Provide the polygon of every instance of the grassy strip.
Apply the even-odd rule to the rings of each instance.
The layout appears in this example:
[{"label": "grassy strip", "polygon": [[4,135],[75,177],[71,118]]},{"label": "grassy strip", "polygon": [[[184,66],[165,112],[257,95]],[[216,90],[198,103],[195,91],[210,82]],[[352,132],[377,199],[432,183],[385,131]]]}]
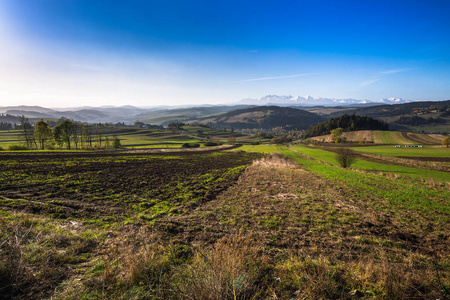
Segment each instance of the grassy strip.
[{"label": "grassy strip", "polygon": [[[443,183],[450,182],[450,174],[445,172],[440,172],[428,170],[384,164],[366,161],[359,159],[352,166],[352,168],[372,172],[394,174],[411,177],[417,179],[433,179]],[[338,164],[335,158],[337,154],[318,148],[320,147],[309,147],[299,144],[291,147],[293,149],[299,151],[311,157],[328,163],[337,166]],[[363,149],[355,148],[355,150],[362,150],[369,153],[369,147]]]},{"label": "grassy strip", "polygon": [[285,147],[282,151],[286,156],[294,160],[307,170],[316,174],[327,180],[331,180],[334,184],[352,188],[358,197],[363,198],[374,199],[372,205],[377,206],[377,199],[387,199],[389,204],[393,207],[414,210],[422,215],[432,218],[435,223],[444,224],[450,221],[450,208],[446,199],[450,199],[450,192],[445,190],[432,189],[425,185],[399,178],[395,180],[380,175],[357,172],[325,164],[309,159],[302,155],[289,150]]},{"label": "grassy strip", "polygon": [[370,147],[355,147],[350,149],[357,151],[374,154],[388,156],[401,156],[424,157],[450,157],[450,148],[446,148],[439,146],[425,146],[422,148],[414,148],[406,147],[396,148],[392,146],[372,146]]},{"label": "grassy strip", "polygon": [[401,144],[414,144],[414,142],[410,141],[410,140],[403,137],[401,132],[391,132],[391,134],[393,138],[395,141],[394,143]]},{"label": "grassy strip", "polygon": [[267,144],[269,145],[244,145],[239,148],[239,150],[245,151],[247,152],[251,152],[270,153],[280,153],[280,146],[276,145],[271,145]]}]

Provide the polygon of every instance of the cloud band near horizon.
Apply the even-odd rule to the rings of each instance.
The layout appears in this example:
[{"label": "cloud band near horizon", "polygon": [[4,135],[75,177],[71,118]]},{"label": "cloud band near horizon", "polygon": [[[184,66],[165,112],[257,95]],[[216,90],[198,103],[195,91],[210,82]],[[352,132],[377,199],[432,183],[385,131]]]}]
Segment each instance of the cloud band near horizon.
[{"label": "cloud band near horizon", "polygon": [[255,78],[251,79],[242,80],[239,82],[247,82],[256,81],[269,80],[280,79],[291,78],[307,76],[312,75],[319,74],[316,72],[314,73],[310,73],[296,74],[280,76],[268,77]]}]

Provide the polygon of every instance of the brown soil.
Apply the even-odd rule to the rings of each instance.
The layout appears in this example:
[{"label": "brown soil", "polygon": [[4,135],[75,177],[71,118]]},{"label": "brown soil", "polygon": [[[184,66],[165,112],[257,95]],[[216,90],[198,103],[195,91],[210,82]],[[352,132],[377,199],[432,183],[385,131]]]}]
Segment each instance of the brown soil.
[{"label": "brown soil", "polygon": [[[0,207],[7,209],[22,210],[32,213],[50,215],[57,218],[110,217],[121,219],[137,214],[132,207],[143,202],[149,207],[160,202],[169,202],[174,206],[192,205],[179,198],[187,192],[192,200],[207,201],[230,184],[236,178],[231,176],[217,180],[230,168],[248,164],[258,155],[235,152],[223,153],[216,155],[210,154],[211,148],[207,151],[199,152],[179,151],[174,154],[147,152],[110,152],[80,153],[76,152],[66,153],[36,153],[4,154],[0,155],[1,170],[3,174],[14,174],[0,180]],[[212,176],[211,182],[203,183],[201,177],[206,174]]]},{"label": "brown soil", "polygon": [[130,150],[124,152],[131,153],[148,153],[169,152],[201,152],[210,151],[223,150],[227,150],[236,148],[241,147],[238,145],[219,145],[221,146],[216,146],[200,148],[193,148],[189,149],[183,148],[170,148],[148,149],[144,149]]},{"label": "brown soil", "polygon": [[397,156],[397,158],[407,159],[421,161],[438,162],[450,162],[450,157],[422,157],[404,156]]},{"label": "brown soil", "polygon": [[402,132],[402,137],[413,142],[417,144],[426,145],[433,145],[436,143],[432,143],[428,141],[422,139],[417,136],[414,136],[410,135],[406,132]]}]

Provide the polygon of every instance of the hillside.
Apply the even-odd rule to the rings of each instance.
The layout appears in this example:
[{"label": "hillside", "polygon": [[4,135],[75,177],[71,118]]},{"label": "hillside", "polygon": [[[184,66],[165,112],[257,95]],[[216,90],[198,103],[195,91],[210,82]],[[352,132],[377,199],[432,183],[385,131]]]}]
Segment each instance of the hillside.
[{"label": "hillside", "polygon": [[372,118],[366,116],[350,115],[345,114],[339,117],[333,118],[316,125],[309,128],[306,134],[306,137],[318,136],[330,133],[332,129],[341,128],[345,131],[371,130],[388,130],[388,125],[382,122]]},{"label": "hillside", "polygon": [[213,106],[195,107],[183,108],[167,109],[148,112],[141,113],[135,116],[135,120],[136,119],[142,122],[149,123],[157,125],[167,125],[173,122],[179,122],[189,120],[195,118],[199,118],[203,117],[217,114],[232,111],[238,109],[242,109],[252,107],[248,105],[237,105],[235,106]]},{"label": "hillside", "polygon": [[388,104],[369,106],[354,107],[352,106],[341,106],[329,107],[317,106],[309,108],[308,111],[316,113],[322,115],[326,115],[330,117],[334,117],[339,116],[345,113],[349,114],[354,113],[360,115],[365,115],[370,116],[375,118],[384,117],[404,115],[413,113],[416,110],[430,109],[431,110],[444,107],[446,108],[450,107],[450,99],[445,101],[428,101],[414,102],[398,104]]},{"label": "hillside", "polygon": [[101,122],[112,123],[123,122],[129,124],[139,121],[156,125],[166,125],[172,122],[183,121],[187,119],[196,118],[226,112],[237,109],[252,107],[247,105],[224,106],[207,106],[195,107],[173,108],[164,108],[160,107],[154,108],[139,108],[131,106],[111,107],[82,107],[67,109],[51,109],[35,106],[18,106],[0,107],[0,113],[15,116],[24,116],[32,122],[42,119],[54,119],[65,118],[77,121],[93,123]]},{"label": "hillside", "polygon": [[[423,145],[441,145],[444,137],[443,135],[433,134],[427,134],[411,133],[395,131],[362,130],[360,131],[345,132],[341,135],[349,142],[364,143],[387,144],[406,145],[418,144]],[[333,142],[330,134],[316,136],[310,139],[320,142]]]},{"label": "hillside", "polygon": [[417,102],[389,105],[381,105],[366,107],[316,107],[308,109],[308,111],[330,118],[338,117],[344,114],[353,114],[369,116],[388,123],[391,129],[397,130],[433,132],[448,132],[450,128],[450,100],[445,101],[437,101]]},{"label": "hillside", "polygon": [[196,124],[204,124],[212,127],[219,128],[248,129],[260,129],[269,130],[277,127],[281,127],[288,130],[297,130],[306,129],[312,125],[322,122],[324,119],[316,114],[295,108],[271,106],[261,106],[237,110],[215,116],[193,119],[189,121],[189,123]]}]

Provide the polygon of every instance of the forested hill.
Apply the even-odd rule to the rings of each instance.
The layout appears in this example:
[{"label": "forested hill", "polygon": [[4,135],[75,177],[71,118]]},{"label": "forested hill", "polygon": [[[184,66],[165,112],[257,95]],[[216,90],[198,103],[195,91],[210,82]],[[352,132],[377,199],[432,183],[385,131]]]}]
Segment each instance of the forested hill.
[{"label": "forested hill", "polygon": [[346,131],[369,130],[388,130],[389,128],[387,124],[381,121],[365,116],[359,116],[355,114],[351,115],[346,114],[339,117],[334,118],[311,127],[307,130],[306,137],[318,136],[328,134],[334,129],[338,128],[342,128]]},{"label": "forested hill", "polygon": [[[424,112],[434,110],[445,112],[450,106],[450,99],[445,101],[428,101],[405,103],[401,104],[385,105],[380,105],[364,107],[360,107],[351,109],[346,107],[338,108],[333,113],[329,114],[329,117],[336,117],[342,114],[344,109],[346,114],[354,114],[368,116],[373,118],[388,117],[398,117],[406,115],[411,115],[418,111]],[[319,112],[319,110],[315,110],[317,111],[312,112]]]},{"label": "forested hill", "polygon": [[268,130],[279,127],[290,130],[297,130],[306,129],[313,125],[323,121],[324,119],[319,115],[295,108],[272,106],[260,106],[249,108],[236,110],[229,112],[223,114],[190,120],[189,123],[194,124],[204,124],[212,127],[219,128],[248,129],[261,129]]}]

